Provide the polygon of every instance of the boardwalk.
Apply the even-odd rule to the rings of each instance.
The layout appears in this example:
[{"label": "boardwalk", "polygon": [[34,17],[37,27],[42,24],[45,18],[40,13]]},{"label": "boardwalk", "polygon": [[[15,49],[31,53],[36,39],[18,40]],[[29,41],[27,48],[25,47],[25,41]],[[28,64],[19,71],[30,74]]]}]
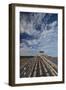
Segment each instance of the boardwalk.
[{"label": "boardwalk", "polygon": [[27,77],[40,77],[44,76],[42,77],[51,76],[57,76],[58,74],[58,68],[57,64],[48,59],[47,58],[47,57],[40,55],[39,56],[35,56],[34,55],[33,60],[27,60],[29,61],[24,63],[26,64],[21,64],[20,69],[20,76],[21,78],[24,77],[22,78]]}]

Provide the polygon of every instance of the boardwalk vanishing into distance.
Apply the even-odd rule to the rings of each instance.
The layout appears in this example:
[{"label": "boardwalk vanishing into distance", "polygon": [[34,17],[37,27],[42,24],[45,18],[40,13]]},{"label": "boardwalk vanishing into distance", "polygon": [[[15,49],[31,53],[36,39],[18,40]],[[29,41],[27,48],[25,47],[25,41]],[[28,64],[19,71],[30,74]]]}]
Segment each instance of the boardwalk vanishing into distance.
[{"label": "boardwalk vanishing into distance", "polygon": [[[54,62],[52,62],[54,61],[49,59],[44,55],[38,55],[40,56],[28,57],[21,57],[20,60],[21,60],[20,63],[20,78],[22,78],[26,77],[24,78],[29,77],[40,77],[53,76],[57,76],[58,74],[58,67],[57,63]],[[55,61],[57,62],[57,60]]]}]

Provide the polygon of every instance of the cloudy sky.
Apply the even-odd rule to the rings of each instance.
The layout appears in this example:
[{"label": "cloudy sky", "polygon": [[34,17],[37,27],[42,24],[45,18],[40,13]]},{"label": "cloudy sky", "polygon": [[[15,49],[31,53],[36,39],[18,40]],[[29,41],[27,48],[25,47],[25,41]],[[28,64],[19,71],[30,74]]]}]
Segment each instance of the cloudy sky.
[{"label": "cloudy sky", "polygon": [[20,12],[20,55],[23,56],[21,55],[25,56],[23,55],[27,56],[32,55],[36,55],[39,51],[43,51],[47,54],[53,56],[57,56],[58,52],[57,50],[58,46],[58,16],[57,14],[47,13],[41,13],[25,12]]}]

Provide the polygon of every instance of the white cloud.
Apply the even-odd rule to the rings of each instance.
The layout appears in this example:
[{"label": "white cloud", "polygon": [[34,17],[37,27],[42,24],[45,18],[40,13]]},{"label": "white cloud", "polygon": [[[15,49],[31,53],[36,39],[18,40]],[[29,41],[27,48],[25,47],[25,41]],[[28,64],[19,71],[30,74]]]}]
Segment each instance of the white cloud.
[{"label": "white cloud", "polygon": [[31,35],[35,33],[37,33],[35,28],[33,27],[37,24],[41,24],[42,23],[42,19],[45,15],[46,14],[42,14],[38,13],[40,14],[33,14],[35,15],[31,17],[31,22],[28,23],[25,19],[26,18],[22,18],[20,24],[20,31],[21,33],[25,32],[31,34]]}]

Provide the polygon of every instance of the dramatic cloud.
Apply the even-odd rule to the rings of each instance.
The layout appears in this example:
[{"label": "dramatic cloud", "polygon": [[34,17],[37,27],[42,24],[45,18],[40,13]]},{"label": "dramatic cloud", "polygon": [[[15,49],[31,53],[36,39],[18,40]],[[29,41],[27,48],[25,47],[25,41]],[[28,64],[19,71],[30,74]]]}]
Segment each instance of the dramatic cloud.
[{"label": "dramatic cloud", "polygon": [[34,55],[40,51],[43,51],[50,55],[55,56],[57,56],[57,48],[58,46],[57,44],[58,40],[57,42],[58,38],[58,18],[57,14],[53,14],[49,13],[50,14],[46,13],[34,13],[24,12],[20,12],[20,54],[23,55]]}]

